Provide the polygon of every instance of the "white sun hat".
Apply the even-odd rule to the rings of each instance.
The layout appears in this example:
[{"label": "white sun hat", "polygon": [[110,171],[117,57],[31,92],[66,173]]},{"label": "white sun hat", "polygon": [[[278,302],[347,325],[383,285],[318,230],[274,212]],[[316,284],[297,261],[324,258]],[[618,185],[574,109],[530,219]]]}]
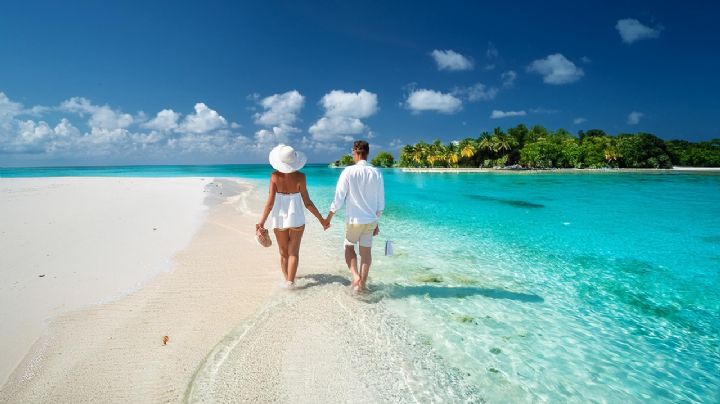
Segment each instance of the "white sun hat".
[{"label": "white sun hat", "polygon": [[269,155],[269,161],[273,168],[274,168],[282,173],[291,173],[299,170],[305,165],[307,158],[304,153],[295,150],[290,146],[284,144],[280,144],[272,149]]}]

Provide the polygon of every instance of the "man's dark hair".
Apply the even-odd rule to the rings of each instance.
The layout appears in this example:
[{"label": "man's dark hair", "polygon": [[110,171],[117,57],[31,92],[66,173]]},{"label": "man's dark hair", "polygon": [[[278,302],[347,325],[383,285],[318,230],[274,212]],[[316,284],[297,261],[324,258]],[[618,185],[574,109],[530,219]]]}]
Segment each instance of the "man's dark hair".
[{"label": "man's dark hair", "polygon": [[355,141],[353,146],[353,150],[357,152],[362,158],[367,159],[367,158],[369,154],[369,143],[363,140],[358,140],[356,141]]}]

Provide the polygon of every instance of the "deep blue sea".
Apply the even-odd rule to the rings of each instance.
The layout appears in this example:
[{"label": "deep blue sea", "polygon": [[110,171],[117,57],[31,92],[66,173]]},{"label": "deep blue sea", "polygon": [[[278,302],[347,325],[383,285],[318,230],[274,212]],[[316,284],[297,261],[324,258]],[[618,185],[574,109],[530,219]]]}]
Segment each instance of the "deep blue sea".
[{"label": "deep blue sea", "polygon": [[[387,207],[381,223],[381,238],[394,241],[396,255],[376,260],[370,277],[375,292],[385,297],[384,303],[430,341],[439,354],[452,366],[462,370],[492,401],[720,402],[720,173],[590,171],[586,172],[408,173],[393,169],[385,169]],[[266,165],[225,165],[221,166],[146,166],[124,167],[0,169],[0,177],[53,176],[194,176],[243,177],[264,187],[271,169]],[[323,213],[329,204],[340,170],[310,165],[303,170],[307,175],[311,195]]]}]

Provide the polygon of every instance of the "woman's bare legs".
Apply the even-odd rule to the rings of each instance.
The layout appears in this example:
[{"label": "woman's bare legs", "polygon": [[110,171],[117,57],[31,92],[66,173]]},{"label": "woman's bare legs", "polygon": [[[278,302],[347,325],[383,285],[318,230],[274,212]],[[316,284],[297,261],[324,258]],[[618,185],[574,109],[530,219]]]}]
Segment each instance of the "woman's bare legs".
[{"label": "woman's bare legs", "polygon": [[[279,250],[280,258],[280,262],[281,268],[285,281],[289,280],[288,279],[288,249],[290,237],[288,230],[282,231],[278,229],[274,229],[275,234]],[[294,280],[294,274],[293,277]]]},{"label": "woman's bare legs", "polygon": [[289,240],[287,249],[288,253],[287,268],[287,280],[294,283],[299,261],[299,252],[301,240],[304,233],[305,225],[297,228],[293,228],[288,231]]}]

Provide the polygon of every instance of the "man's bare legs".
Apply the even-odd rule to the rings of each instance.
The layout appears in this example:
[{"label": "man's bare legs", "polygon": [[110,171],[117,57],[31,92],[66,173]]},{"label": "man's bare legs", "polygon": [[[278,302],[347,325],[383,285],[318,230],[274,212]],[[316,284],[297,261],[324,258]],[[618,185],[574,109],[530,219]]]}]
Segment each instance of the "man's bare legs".
[{"label": "man's bare legs", "polygon": [[351,287],[354,288],[359,284],[361,278],[357,268],[357,255],[355,251],[354,245],[345,245],[345,257],[346,263],[352,275],[352,282]]},{"label": "man's bare legs", "polygon": [[360,246],[359,249],[361,262],[360,281],[358,287],[358,291],[363,291],[367,290],[366,284],[372,262],[371,247],[366,247]]},{"label": "man's bare legs", "polygon": [[360,257],[360,271],[358,271],[358,258],[354,246],[349,246],[345,245],[345,255],[346,263],[351,272],[353,278],[351,286],[359,292],[367,290],[366,284],[370,268],[372,261],[371,248],[361,246],[359,247]]}]

